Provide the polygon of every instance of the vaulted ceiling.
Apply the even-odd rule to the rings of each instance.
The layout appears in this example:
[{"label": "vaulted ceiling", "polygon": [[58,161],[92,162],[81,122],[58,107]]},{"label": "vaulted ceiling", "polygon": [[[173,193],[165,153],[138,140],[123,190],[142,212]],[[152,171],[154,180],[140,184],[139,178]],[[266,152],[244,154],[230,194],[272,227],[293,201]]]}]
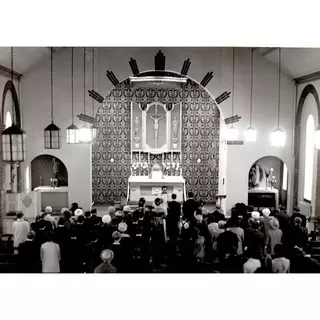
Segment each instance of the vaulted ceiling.
[{"label": "vaulted ceiling", "polygon": [[[282,70],[291,77],[295,79],[305,78],[305,76],[316,73],[320,73],[320,48],[282,48]],[[14,47],[14,70],[17,74],[17,76],[22,75],[31,70],[40,61],[47,56],[49,57],[50,53],[50,47]],[[0,47],[0,70],[7,72],[11,67],[11,47]],[[271,62],[277,65],[278,63],[278,48],[269,48],[266,47],[262,48],[256,48],[262,56]],[[59,48],[55,46],[54,50],[59,50]]]}]

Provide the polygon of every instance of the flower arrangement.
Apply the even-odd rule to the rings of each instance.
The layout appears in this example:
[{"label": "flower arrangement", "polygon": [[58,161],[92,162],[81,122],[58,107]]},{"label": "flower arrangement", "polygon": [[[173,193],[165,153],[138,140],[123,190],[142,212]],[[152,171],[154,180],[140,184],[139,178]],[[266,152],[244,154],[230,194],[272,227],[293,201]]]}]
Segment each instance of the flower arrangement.
[{"label": "flower arrangement", "polygon": [[270,181],[271,187],[272,189],[275,185],[277,181],[276,182],[275,176],[272,176],[271,180]]},{"label": "flower arrangement", "polygon": [[[270,176],[271,176],[274,171],[274,169],[272,168],[268,169],[268,168],[265,169],[266,183],[266,189],[268,188],[268,184]],[[276,181],[274,177],[274,176],[271,177],[273,177],[275,182],[274,181],[274,185]]]}]

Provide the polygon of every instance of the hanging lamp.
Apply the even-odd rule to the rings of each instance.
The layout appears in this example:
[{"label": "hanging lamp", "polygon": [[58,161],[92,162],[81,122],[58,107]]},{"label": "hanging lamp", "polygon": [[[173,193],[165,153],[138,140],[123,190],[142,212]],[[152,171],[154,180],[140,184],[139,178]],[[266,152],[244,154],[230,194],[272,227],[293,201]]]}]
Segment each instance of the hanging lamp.
[{"label": "hanging lamp", "polygon": [[[84,120],[84,123],[82,127],[80,128],[79,133],[79,142],[82,143],[89,143],[92,141],[92,137],[91,130],[86,124]],[[86,47],[84,47],[84,75],[83,90],[83,94],[84,112],[84,117],[86,114],[86,93],[85,89],[86,85]]]},{"label": "hanging lamp", "polygon": [[74,49],[72,46],[71,67],[71,98],[72,118],[72,123],[67,129],[67,143],[70,144],[75,144],[79,142],[79,128],[75,125],[74,124],[74,81],[73,77],[74,73]]},{"label": "hanging lamp", "polygon": [[55,125],[53,116],[54,114],[53,110],[54,106],[53,84],[53,49],[51,46],[50,51],[51,49],[51,121],[52,121],[44,130],[44,139],[45,149],[60,149],[60,139],[61,141],[60,134],[60,128]]},{"label": "hanging lamp", "polygon": [[[20,125],[16,124],[15,121],[16,120],[14,106],[14,101],[12,98],[12,125],[3,131],[1,135],[2,137],[3,151],[2,158],[4,162],[8,162],[12,163],[17,162],[22,162],[25,160],[26,152],[26,136],[25,132],[21,129]],[[11,78],[12,86],[14,89],[13,74],[13,46],[11,49]]]},{"label": "hanging lamp", "polygon": [[[94,82],[95,60],[95,51],[93,46],[92,51],[92,56],[93,54],[92,61],[92,90],[96,89],[95,88],[94,86]],[[91,130],[92,140],[96,139],[98,127],[96,126],[95,121],[90,128]],[[94,119],[94,101],[96,100],[92,99],[92,116]]]},{"label": "hanging lamp", "polygon": [[278,147],[284,147],[286,142],[286,137],[285,133],[280,127],[280,112],[281,92],[281,48],[279,48],[279,79],[278,98],[278,119],[277,128],[273,131],[271,132],[270,137],[271,146]]},{"label": "hanging lamp", "polygon": [[[234,125],[233,124],[232,124],[227,133],[227,140],[232,140],[230,141],[237,140],[239,136],[238,130],[234,127]],[[233,72],[232,89],[232,118],[234,115],[234,92],[235,82],[234,78],[235,74],[235,51],[233,46]]]},{"label": "hanging lamp", "polygon": [[249,127],[245,130],[244,135],[245,141],[250,142],[255,142],[257,139],[257,132],[252,126],[252,108],[253,84],[253,48],[251,48],[251,76],[250,95],[250,118]]}]

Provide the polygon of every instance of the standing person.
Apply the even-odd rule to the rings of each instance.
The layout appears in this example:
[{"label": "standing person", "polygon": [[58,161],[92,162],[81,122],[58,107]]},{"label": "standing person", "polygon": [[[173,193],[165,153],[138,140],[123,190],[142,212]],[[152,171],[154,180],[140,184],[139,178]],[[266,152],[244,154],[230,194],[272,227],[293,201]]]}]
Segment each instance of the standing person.
[{"label": "standing person", "polygon": [[276,218],[272,218],[270,222],[270,229],[268,232],[267,242],[267,246],[271,255],[274,255],[275,253],[274,248],[275,250],[275,246],[281,244],[282,242],[282,234],[283,236],[282,230],[279,229],[279,222]]},{"label": "standing person", "polygon": [[184,220],[191,222],[192,221],[195,219],[194,214],[195,212],[198,208],[198,203],[194,200],[194,196],[192,191],[188,192],[188,200],[186,200],[183,204],[183,212]]},{"label": "standing person", "polygon": [[271,228],[270,226],[270,222],[272,218],[273,217],[270,217],[271,212],[270,209],[266,208],[262,210],[262,216],[261,221],[263,226],[263,230],[266,241],[268,237],[268,233]]},{"label": "standing person", "polygon": [[155,207],[151,213],[152,217],[151,240],[152,260],[154,269],[158,269],[163,261],[165,249],[165,237],[164,228],[165,210],[161,206],[162,202],[160,198],[155,198]]},{"label": "standing person", "polygon": [[33,240],[34,240],[35,234],[32,230],[31,232],[28,232],[27,239],[24,243],[20,243],[18,250],[19,254],[19,261],[21,269],[20,269],[22,273],[34,273],[38,272],[37,267],[37,262],[39,262],[39,252],[36,245]]},{"label": "standing person", "polygon": [[51,222],[53,229],[57,227],[57,222],[55,218],[51,215],[53,211],[53,210],[51,206],[47,206],[45,209],[45,215],[44,220]]},{"label": "standing person", "polygon": [[272,272],[275,273],[289,273],[290,265],[290,260],[285,258],[284,255],[284,248],[281,244],[277,244],[274,248],[275,257],[274,258],[272,261]]},{"label": "standing person", "polygon": [[22,213],[17,213],[17,219],[13,224],[12,229],[12,233],[14,238],[13,247],[14,245],[14,250],[17,250],[20,244],[26,241],[27,239],[28,232],[30,231],[30,227],[28,221],[26,221],[23,219],[23,215],[25,215],[21,212]]},{"label": "standing person", "polygon": [[103,262],[98,266],[95,268],[94,273],[116,273],[117,271],[117,270],[111,263],[114,257],[114,254],[112,250],[107,249],[102,251],[100,257]]},{"label": "standing person", "polygon": [[45,273],[59,273],[60,271],[60,259],[61,261],[60,249],[59,245],[53,241],[54,239],[54,234],[50,231],[47,236],[47,242],[41,245],[40,254],[42,265],[42,272]]},{"label": "standing person", "polygon": [[242,219],[238,217],[236,220],[231,218],[228,222],[230,225],[230,231],[237,235],[238,239],[237,253],[238,255],[242,255],[243,251],[244,231],[240,226],[242,221]]},{"label": "standing person", "polygon": [[163,203],[163,207],[167,213],[168,205],[168,197],[167,188],[168,187],[164,186],[162,188],[161,198],[162,196]]},{"label": "standing person", "polygon": [[179,230],[178,229],[178,224],[180,219],[181,211],[181,204],[175,200],[177,198],[176,194],[172,194],[171,199],[172,197],[172,201],[168,202],[168,213],[166,218],[167,224],[167,234],[170,239],[171,243],[176,243],[176,242],[178,235]]}]

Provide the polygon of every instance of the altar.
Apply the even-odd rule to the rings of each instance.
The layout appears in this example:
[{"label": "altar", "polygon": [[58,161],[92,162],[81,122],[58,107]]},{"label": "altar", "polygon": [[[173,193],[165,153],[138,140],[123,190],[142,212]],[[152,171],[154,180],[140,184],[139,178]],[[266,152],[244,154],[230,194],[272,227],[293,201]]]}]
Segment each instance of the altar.
[{"label": "altar", "polygon": [[144,197],[148,201],[154,201],[156,197],[162,198],[162,188],[165,187],[168,195],[169,201],[173,193],[177,195],[177,201],[183,201],[186,199],[185,184],[185,179],[180,176],[173,176],[165,177],[162,179],[153,179],[146,176],[132,176],[129,178],[128,189],[128,201],[138,202],[141,197]]},{"label": "altar", "polygon": [[274,188],[256,187],[257,188],[249,189],[248,194],[248,205],[252,205],[253,206],[259,210],[261,210],[264,208],[269,208],[272,210],[278,209],[279,205],[279,194],[278,190]]},{"label": "altar", "polygon": [[52,207],[54,211],[59,211],[64,207],[68,207],[68,187],[55,187],[55,188],[48,186],[40,186],[34,189],[35,190],[33,191],[38,192],[42,211],[46,206],[50,206]]}]

